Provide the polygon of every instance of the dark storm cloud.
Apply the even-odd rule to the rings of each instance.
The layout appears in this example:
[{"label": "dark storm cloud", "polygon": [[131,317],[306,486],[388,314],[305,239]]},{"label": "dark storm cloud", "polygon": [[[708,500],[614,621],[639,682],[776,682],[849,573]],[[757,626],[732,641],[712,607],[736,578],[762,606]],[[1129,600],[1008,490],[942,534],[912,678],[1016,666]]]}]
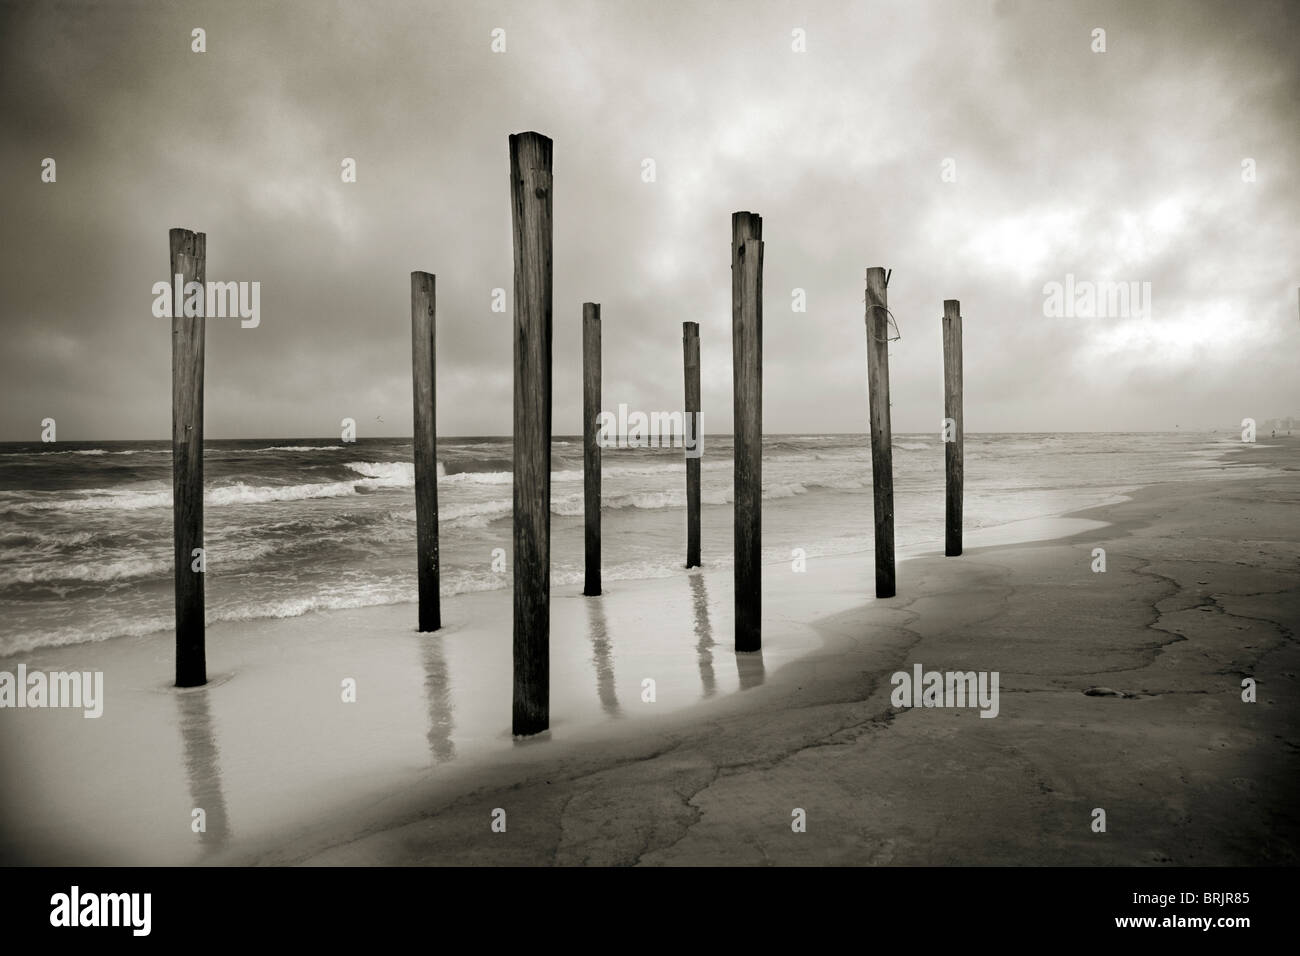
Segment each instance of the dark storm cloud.
[{"label": "dark storm cloud", "polygon": [[[208,278],[261,281],[261,326],[209,320],[206,424],[210,436],[332,435],[347,415],[367,434],[410,431],[409,271],[438,274],[440,433],[508,433],[511,407],[510,315],[490,312],[492,289],[512,290],[506,143],[508,133],[534,128],[555,138],[555,431],[579,430],[579,309],[585,299],[603,302],[606,406],[679,407],[681,321],[701,322],[706,429],[730,430],[729,214],[747,208],[765,216],[765,426],[768,431],[857,431],[866,427],[862,274],[871,264],[893,268],[889,299],[904,336],[891,350],[895,430],[937,430],[941,406],[940,316],[943,298],[961,298],[966,326],[968,429],[1132,429],[1220,425],[1300,411],[1291,379],[1297,345],[1297,75],[1292,44],[1300,18],[1288,4],[483,4],[14,4],[3,9],[2,82],[4,404],[0,438],[33,440],[45,415],[59,420],[59,438],[165,437],[170,424],[167,322],[150,315],[151,285],[167,277],[167,228],[182,225],[208,233]],[[1046,319],[1042,285],[1067,276],[1152,283],[1151,318]],[[43,157],[58,160],[58,183],[39,182]],[[358,182],[340,182],[342,158],[357,159]],[[207,53],[190,52],[192,28],[207,30]],[[791,312],[791,289],[806,289],[808,312]],[[492,28],[506,29],[507,52],[491,53]],[[1257,161],[1258,182],[1241,182],[1242,158]],[[1094,27],[1107,30],[1107,52],[1089,49]],[[792,29],[806,30],[807,53],[791,51]],[[943,159],[956,161],[957,182],[940,180]],[[641,182],[644,158],[656,161],[656,182]]]}]

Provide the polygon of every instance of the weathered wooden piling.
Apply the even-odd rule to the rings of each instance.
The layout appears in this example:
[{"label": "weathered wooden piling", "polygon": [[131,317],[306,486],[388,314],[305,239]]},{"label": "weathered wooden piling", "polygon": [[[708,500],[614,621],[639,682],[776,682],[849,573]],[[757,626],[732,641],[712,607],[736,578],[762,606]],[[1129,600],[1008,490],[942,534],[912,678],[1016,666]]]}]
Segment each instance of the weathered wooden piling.
[{"label": "weathered wooden piling", "polygon": [[206,289],[206,235],[175,227],[170,230],[170,280],[182,287],[173,289],[172,344],[172,430],[175,617],[176,629],[175,685],[182,688],[206,684],[205,602],[203,546],[203,414],[205,319],[202,306],[197,316],[185,316],[185,309],[175,307],[186,299],[185,286],[192,282]]},{"label": "weathered wooden piling", "polygon": [[513,647],[513,734],[530,736],[549,727],[549,619],[551,423],[552,415],[552,140],[534,131],[509,136],[514,266],[513,564],[514,570]]},{"label": "weathered wooden piling", "polygon": [[701,402],[700,374],[699,327],[697,322],[684,321],[683,327],[684,385],[685,389],[684,414],[685,439],[694,441],[694,448],[686,448],[687,524],[687,543],[686,568],[699,567],[701,563],[700,554],[700,467],[699,444],[702,440],[699,415]]},{"label": "weathered wooden piling", "polygon": [[585,571],[584,596],[597,596],[601,594],[601,449],[598,442],[599,420],[601,408],[601,330],[600,307],[599,303],[584,303],[582,336],[583,354],[584,493]]},{"label": "weathered wooden piling", "polygon": [[884,267],[872,267],[867,270],[866,287],[866,319],[869,396],[873,482],[876,596],[880,598],[892,597],[896,594],[894,539],[894,511],[892,469],[892,435],[889,393],[888,343],[889,317],[887,306],[887,281]]},{"label": "weathered wooden piling", "polygon": [[746,211],[733,213],[732,262],[733,421],[734,491],[734,563],[735,651],[758,651],[761,646],[762,348],[762,276],[763,252],[761,216]]},{"label": "weathered wooden piling", "polygon": [[945,541],[945,556],[959,556],[962,552],[962,529],[964,472],[963,373],[962,324],[959,300],[945,300],[943,321],[944,385],[946,508]]},{"label": "weathered wooden piling", "polygon": [[437,631],[441,625],[440,613],[436,427],[436,281],[433,274],[417,271],[411,273],[411,300],[414,424],[414,469],[417,539],[419,605],[418,614],[418,631],[423,632]]}]

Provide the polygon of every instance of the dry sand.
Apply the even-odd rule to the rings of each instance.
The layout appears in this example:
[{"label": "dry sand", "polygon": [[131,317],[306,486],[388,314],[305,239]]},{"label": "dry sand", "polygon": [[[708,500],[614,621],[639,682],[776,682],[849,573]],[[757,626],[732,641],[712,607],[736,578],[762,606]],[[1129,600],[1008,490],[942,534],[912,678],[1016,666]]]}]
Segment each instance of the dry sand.
[{"label": "dry sand", "polygon": [[[1124,501],[1059,519],[969,535],[964,556],[920,555],[899,565],[897,598],[872,601],[870,554],[811,559],[802,575],[780,564],[764,568],[764,654],[731,653],[731,587],[726,573],[618,583],[599,601],[558,589],[554,598],[552,732],[531,742],[509,738],[509,592],[460,596],[443,605],[449,627],[435,637],[415,634],[410,604],[209,628],[209,687],[181,693],[171,688],[169,635],[41,651],[20,658],[31,669],[104,669],[108,700],[98,721],[70,711],[7,711],[0,720],[0,764],[4,769],[0,863],[604,864],[1294,864],[1297,842],[1296,622],[1300,620],[1300,527],[1296,512],[1298,443],[1280,441],[1245,453],[1274,469],[1270,476],[1151,485]],[[968,708],[891,708],[889,675],[919,663],[927,669],[1000,672],[1000,714],[991,720]],[[1258,702],[1242,702],[1242,678],[1258,680]],[[206,809],[207,833],[191,832],[192,808]],[[357,703],[342,703],[340,682],[357,680]],[[1092,573],[1093,548],[1106,548],[1107,572]],[[806,811],[807,832],[791,831],[793,809]],[[656,680],[655,703],[641,700],[644,678]],[[1106,833],[1091,829],[1096,807],[1106,810]],[[506,833],[491,829],[496,808],[506,811]]]}]

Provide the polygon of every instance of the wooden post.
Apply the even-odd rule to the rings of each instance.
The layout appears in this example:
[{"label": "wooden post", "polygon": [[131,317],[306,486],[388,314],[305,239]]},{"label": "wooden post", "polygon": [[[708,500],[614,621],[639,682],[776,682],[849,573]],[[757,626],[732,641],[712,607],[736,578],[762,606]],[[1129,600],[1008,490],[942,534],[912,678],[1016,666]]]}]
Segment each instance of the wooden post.
[{"label": "wooden post", "polygon": [[549,728],[549,612],[551,426],[552,404],[552,140],[538,133],[528,132],[509,136],[514,264],[513,564],[514,568],[513,642],[513,734],[537,734]]},{"label": "wooden post", "polygon": [[880,598],[893,597],[896,592],[894,544],[894,512],[892,470],[892,434],[889,396],[888,337],[889,328],[885,269],[878,267],[867,269],[866,290],[866,321],[875,532],[876,597]]},{"label": "wooden post", "polygon": [[951,437],[945,420],[946,525],[945,556],[958,556],[962,554],[962,533],[964,462],[963,383],[962,324],[959,300],[945,300],[942,325],[944,362],[944,417],[953,421]]},{"label": "wooden post", "polygon": [[694,439],[696,450],[693,454],[689,449],[686,455],[687,496],[687,545],[686,568],[699,567],[701,563],[700,550],[700,462],[698,448],[702,438],[698,415],[701,403],[700,374],[699,323],[686,321],[683,326],[684,382],[685,387],[684,418],[685,438]]},{"label": "wooden post", "polygon": [[174,572],[176,638],[175,683],[179,688],[206,684],[204,573],[193,569],[199,557],[194,552],[203,547],[203,414],[205,319],[202,307],[198,316],[184,316],[184,308],[176,308],[177,300],[186,301],[185,286],[193,282],[206,289],[206,235],[181,228],[170,229],[170,281],[181,285],[179,291],[173,286],[172,349],[172,413]]},{"label": "wooden post", "polygon": [[597,441],[601,401],[601,340],[600,305],[596,303],[583,303],[583,379],[585,564],[584,596],[597,596],[601,594],[601,450]]},{"label": "wooden post", "polygon": [[735,650],[749,652],[761,649],[761,592],[762,322],[762,264],[763,252],[761,216],[748,212],[733,213],[732,269],[734,525]]},{"label": "wooden post", "polygon": [[419,605],[417,629],[421,632],[437,631],[441,625],[440,617],[436,426],[436,340],[435,275],[419,271],[411,273],[411,300],[414,424],[414,469],[417,539]]}]

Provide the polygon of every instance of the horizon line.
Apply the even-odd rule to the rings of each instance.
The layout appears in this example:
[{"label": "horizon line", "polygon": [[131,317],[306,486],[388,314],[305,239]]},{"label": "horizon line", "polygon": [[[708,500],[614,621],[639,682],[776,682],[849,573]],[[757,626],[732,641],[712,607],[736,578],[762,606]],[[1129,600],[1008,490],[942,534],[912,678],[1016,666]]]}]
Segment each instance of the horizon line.
[{"label": "horizon line", "polygon": [[[1121,430],[1058,429],[1050,430],[991,430],[965,431],[964,435],[1002,435],[1006,434],[1035,435],[1073,434],[1080,435],[1128,435],[1157,434],[1235,432],[1240,426],[1220,426],[1215,428],[1197,427],[1165,429]],[[359,437],[351,442],[342,442],[340,438],[331,436],[285,435],[221,436],[205,436],[204,441],[300,441],[330,442],[337,444],[355,444],[365,441],[404,439],[414,440],[412,435],[390,434]],[[85,438],[61,439],[54,442],[43,442],[39,439],[0,439],[0,444],[62,444],[96,442],[147,442],[170,443],[171,436],[148,438]],[[762,432],[762,436],[783,437],[803,435],[814,435],[820,437],[869,437],[870,431],[824,432],[802,430],[787,432]],[[438,436],[438,440],[449,439],[492,439],[513,440],[513,434],[451,434]],[[582,439],[582,433],[553,433],[552,439]],[[932,431],[894,431],[893,435],[918,436],[931,435]],[[734,438],[734,433],[704,433],[706,438]]]}]

